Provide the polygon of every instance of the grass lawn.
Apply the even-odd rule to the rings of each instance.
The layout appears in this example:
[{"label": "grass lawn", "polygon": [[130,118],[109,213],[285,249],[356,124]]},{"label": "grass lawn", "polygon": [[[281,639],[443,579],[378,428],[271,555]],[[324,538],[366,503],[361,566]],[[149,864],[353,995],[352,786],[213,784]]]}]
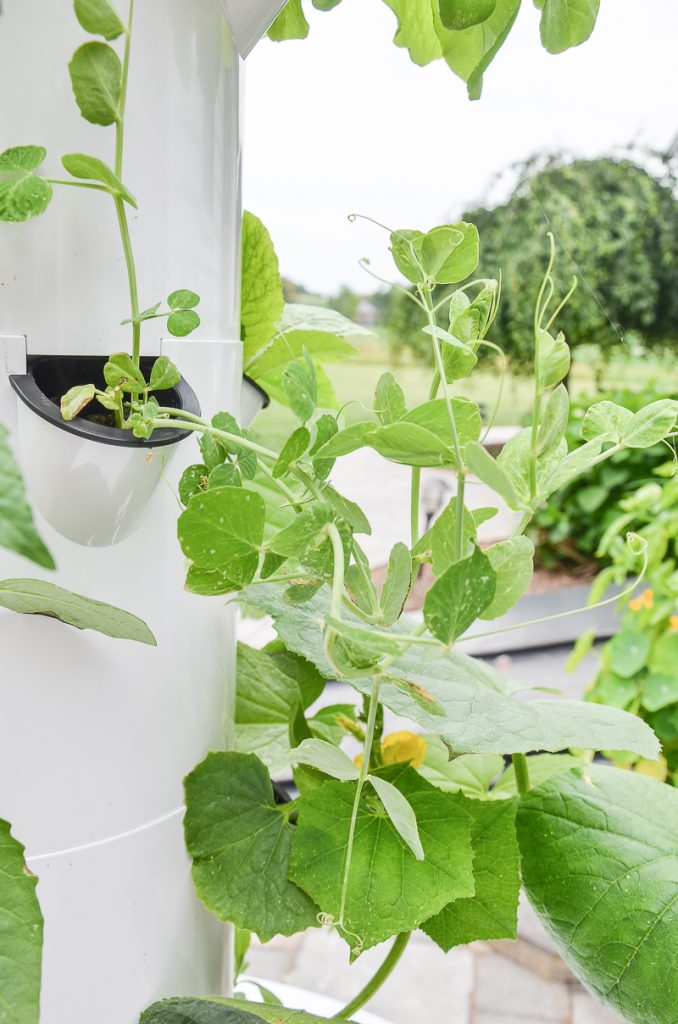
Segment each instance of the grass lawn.
[{"label": "grass lawn", "polygon": [[[373,418],[372,410],[375,387],[380,376],[389,370],[394,373],[404,390],[409,407],[413,407],[427,399],[431,376],[429,368],[415,363],[391,364],[388,353],[371,344],[363,357],[326,367],[341,405],[347,402],[344,412],[347,424]],[[646,382],[657,381],[667,388],[675,387],[678,381],[676,363],[647,356],[641,358],[628,356],[612,359],[604,374],[605,388],[628,386],[640,390]],[[495,423],[501,425],[521,423],[529,418],[533,394],[531,378],[506,374],[501,404]],[[462,395],[482,404],[488,417],[496,405],[500,384],[500,372],[489,368],[476,370],[471,378],[452,385],[453,394]],[[297,423],[290,411],[275,402],[257,418],[254,429],[272,443],[283,441]],[[574,398],[583,393],[595,395],[595,364],[580,359],[574,363],[570,384]]]}]

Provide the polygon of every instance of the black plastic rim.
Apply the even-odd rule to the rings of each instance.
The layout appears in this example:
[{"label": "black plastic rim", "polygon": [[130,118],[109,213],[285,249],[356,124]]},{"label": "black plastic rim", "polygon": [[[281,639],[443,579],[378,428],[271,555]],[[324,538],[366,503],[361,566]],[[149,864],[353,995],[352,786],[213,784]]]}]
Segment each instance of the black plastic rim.
[{"label": "black plastic rim", "polygon": [[[107,360],[105,356],[54,356],[34,355],[28,357],[26,374],[10,376],[10,383],[19,398],[37,415],[58,428],[76,436],[99,443],[129,448],[156,448],[174,444],[191,435],[191,431],[175,428],[157,429],[149,440],[135,438],[130,431],[91,422],[81,417],[67,422],[62,417],[56,400],[74,386],[90,383],[103,382],[103,368]],[[200,416],[200,405],[194,391],[183,377],[177,386],[160,393],[160,404]],[[141,369],[148,380],[156,357],[142,357],[140,363]]]},{"label": "black plastic rim", "polygon": [[244,373],[243,377],[244,381],[260,393],[263,399],[263,409],[267,408],[270,404],[271,400],[269,395],[263,387],[250,377]]}]

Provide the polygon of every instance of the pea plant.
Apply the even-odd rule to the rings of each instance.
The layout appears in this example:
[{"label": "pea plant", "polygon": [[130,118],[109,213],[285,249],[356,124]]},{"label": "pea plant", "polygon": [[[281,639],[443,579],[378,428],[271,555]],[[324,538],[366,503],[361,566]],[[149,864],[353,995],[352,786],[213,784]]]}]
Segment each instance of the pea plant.
[{"label": "pea plant", "polygon": [[[123,182],[123,164],[128,81],[132,43],[134,0],[130,0],[127,21],[123,20],[107,0],[75,0],[74,9],[81,28],[99,38],[79,46],[69,63],[69,71],[74,97],[82,117],[93,125],[115,128],[114,159],[112,167],[97,157],[80,153],[65,154],[60,160],[69,178],[52,178],[38,173],[48,154],[43,146],[15,146],[0,153],[0,222],[22,222],[44,213],[52,201],[55,187],[74,187],[103,193],[113,200],[127,275],[131,315],[121,323],[131,328],[131,355],[121,351],[111,357],[104,369],[104,382],[74,386],[62,397],[61,408],[64,420],[73,420],[94,400],[110,414],[116,427],[128,429],[138,437],[146,437],[140,411],[149,401],[150,393],[174,387],[180,380],[180,373],[167,357],[161,357],[155,364],[147,382],[140,368],[142,324],[152,319],[165,319],[170,334],[181,337],[191,334],[201,323],[196,309],[201,299],[195,292],[185,289],[174,290],[164,303],[158,302],[146,309],[141,309],[135,259],[128,218],[128,208],[137,209],[137,200]],[[111,42],[121,39],[123,47],[122,61]]]},{"label": "pea plant", "polygon": [[[422,231],[390,231],[391,255],[424,322],[435,365],[427,401],[413,407],[391,372],[377,382],[373,421],[344,426],[342,416],[319,407],[313,364],[306,352],[286,366],[281,380],[299,423],[278,451],[244,435],[224,412],[208,423],[167,411],[151,421],[159,427],[170,417],[199,434],[201,460],[182,476],[178,538],[188,562],[186,588],[200,595],[237,595],[247,606],[271,617],[279,639],[262,650],[240,646],[235,750],[211,753],[187,777],[185,832],[197,893],[209,911],[238,927],[239,965],[252,932],[262,941],[316,927],[334,928],[353,957],[386,940],[392,945],[376,974],[359,993],[348,993],[339,1017],[348,1019],[369,1000],[394,969],[414,929],[422,929],[444,950],[476,940],[514,937],[521,884],[567,961],[592,992],[634,1024],[671,1024],[678,996],[678,919],[673,909],[678,865],[678,794],[650,779],[585,761],[582,751],[631,751],[650,762],[660,757],[659,741],[646,723],[616,707],[556,699],[551,678],[524,702],[525,686],[455,648],[460,637],[487,635],[530,584],[534,550],[525,530],[553,492],[626,448],[647,448],[675,431],[678,402],[661,400],[629,415],[610,403],[595,403],[586,414],[582,444],[569,452],[565,436],[569,401],[564,385],[571,354],[555,323],[566,301],[554,294],[554,241],[534,314],[534,403],[532,424],[509,442],[495,460],[483,446],[483,426],[477,405],[457,393],[485,350],[497,352],[490,336],[501,293],[498,281],[473,278],[479,255],[478,232],[467,222]],[[364,512],[331,484],[334,463],[363,447],[411,471],[411,501],[381,589],[376,589],[360,539],[371,530]],[[280,1008],[234,1001],[175,999],[153,1005],[142,1017],[144,1024],[315,1020]],[[497,513],[496,505],[470,511],[467,495],[478,479],[520,516],[513,537],[482,550],[477,527]],[[456,475],[456,494],[429,530],[422,530],[419,503],[421,469],[443,467]],[[402,614],[420,566],[429,563],[435,579],[425,598],[421,623]],[[313,711],[332,679],[351,687],[354,701]],[[292,766],[296,794],[282,793],[271,777]],[[645,575],[646,541],[632,534],[626,542],[641,559],[637,583]],[[412,725],[389,733],[390,714]]]}]

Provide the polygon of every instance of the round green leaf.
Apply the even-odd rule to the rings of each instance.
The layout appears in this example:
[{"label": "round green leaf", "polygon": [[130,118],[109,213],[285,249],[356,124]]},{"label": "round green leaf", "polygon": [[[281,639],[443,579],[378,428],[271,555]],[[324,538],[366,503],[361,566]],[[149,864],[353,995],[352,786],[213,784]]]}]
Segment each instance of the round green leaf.
[{"label": "round green leaf", "polygon": [[171,334],[176,337],[184,337],[190,334],[200,326],[200,319],[199,315],[190,309],[174,311],[168,318],[167,323],[168,329]]},{"label": "round green leaf", "polygon": [[76,386],[70,389],[61,399],[60,407],[62,418],[67,421],[71,421],[75,419],[90,402],[94,399],[96,388],[92,383],[88,385]]},{"label": "round green leaf", "polygon": [[160,356],[155,362],[152,369],[149,385],[151,390],[166,390],[175,386],[181,382],[181,375],[175,364],[166,356]]},{"label": "round green leaf", "polygon": [[521,802],[518,818],[524,884],[531,902],[567,962],[587,987],[631,1024],[675,1024],[678,997],[678,792],[671,787],[620,769],[591,766],[557,776],[531,792]]},{"label": "round green leaf", "polygon": [[439,9],[441,22],[445,28],[456,31],[463,30],[486,21],[492,14],[496,6],[496,0],[439,0]]},{"label": "round green leaf", "polygon": [[83,117],[91,123],[104,126],[112,125],[120,120],[121,112],[120,108],[122,87],[122,65],[115,51],[105,43],[93,42],[84,45],[77,50],[69,65],[72,86],[77,104]]},{"label": "round green leaf", "polygon": [[76,17],[83,28],[89,33],[102,36],[109,41],[117,38],[125,32],[125,27],[117,13],[107,0],[75,0],[74,6]]},{"label": "round green leaf", "polygon": [[104,378],[108,386],[112,388],[119,388],[123,391],[133,394],[141,394],[146,388],[146,381],[141,371],[129,354],[125,353],[116,353],[111,356],[104,367]]},{"label": "round green leaf", "polygon": [[22,222],[43,213],[51,201],[53,193],[51,184],[44,179],[33,175],[28,174],[18,177],[0,180],[0,221],[11,222]]},{"label": "round green leaf", "polygon": [[199,304],[200,300],[200,296],[194,292],[189,290],[177,290],[170,294],[168,298],[168,306],[173,310],[180,310],[191,309]]},{"label": "round green leaf", "polygon": [[21,146],[8,149],[0,154],[0,171],[10,173],[30,172],[36,170],[45,160],[47,154],[45,147],[35,146]]}]

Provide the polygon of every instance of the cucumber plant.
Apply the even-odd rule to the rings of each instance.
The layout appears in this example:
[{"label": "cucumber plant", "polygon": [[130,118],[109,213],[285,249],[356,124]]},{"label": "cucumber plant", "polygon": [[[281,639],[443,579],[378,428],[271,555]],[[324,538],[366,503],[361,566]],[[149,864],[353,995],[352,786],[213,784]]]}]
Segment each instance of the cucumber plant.
[{"label": "cucumber plant", "polygon": [[[632,413],[606,401],[587,412],[581,445],[567,451],[569,347],[556,325],[564,303],[554,288],[554,240],[534,313],[534,397],[532,422],[494,458],[485,450],[479,407],[458,394],[489,341],[501,293],[498,281],[473,278],[480,252],[475,226],[456,222],[425,231],[390,231],[392,260],[415,290],[403,289],[423,315],[434,364],[428,400],[412,407],[393,373],[386,373],[376,385],[373,421],[349,426],[319,403],[313,363],[306,352],[286,367],[281,381],[299,423],[278,451],[250,438],[223,412],[207,423],[164,409],[148,422],[155,429],[171,420],[198,433],[201,457],[182,477],[178,538],[188,562],[186,588],[207,597],[233,594],[272,619],[279,639],[263,651],[240,646],[235,750],[211,753],[187,777],[185,833],[197,892],[208,910],[239,928],[239,962],[249,933],[264,941],[319,926],[336,929],[353,957],[389,939],[393,946],[376,974],[358,994],[346,993],[345,1019],[364,1005],[393,970],[413,931],[421,928],[444,950],[479,939],[514,938],[521,884],[572,969],[597,996],[634,1024],[671,1024],[678,996],[675,884],[678,870],[678,793],[651,779],[588,763],[581,751],[630,751],[649,762],[659,759],[661,745],[647,723],[617,708],[544,696],[520,700],[521,684],[456,649],[459,637],[485,635],[529,586],[534,550],[525,530],[553,492],[628,448],[646,448],[675,433],[678,403],[669,398]],[[334,462],[364,447],[411,470],[411,502],[402,512],[402,538],[391,551],[384,586],[376,589],[360,539],[371,530],[365,513],[332,484]],[[141,1019],[147,1024],[188,1020],[216,1022],[316,1020],[283,1009],[224,1002],[180,999],[154,1005]],[[495,507],[471,511],[466,498],[474,479],[479,479],[520,516],[512,537],[482,550],[477,526],[497,512]],[[445,468],[456,476],[456,494],[429,530],[421,529],[419,482],[424,467]],[[434,577],[419,623],[402,614],[421,564],[430,563]],[[332,679],[348,684],[355,700],[314,713],[313,705]],[[284,801],[271,776],[286,768],[293,772],[297,795]],[[646,541],[631,534],[626,542],[641,561],[636,587],[647,563]],[[411,729],[390,735],[384,723],[391,712],[412,723]]]}]

